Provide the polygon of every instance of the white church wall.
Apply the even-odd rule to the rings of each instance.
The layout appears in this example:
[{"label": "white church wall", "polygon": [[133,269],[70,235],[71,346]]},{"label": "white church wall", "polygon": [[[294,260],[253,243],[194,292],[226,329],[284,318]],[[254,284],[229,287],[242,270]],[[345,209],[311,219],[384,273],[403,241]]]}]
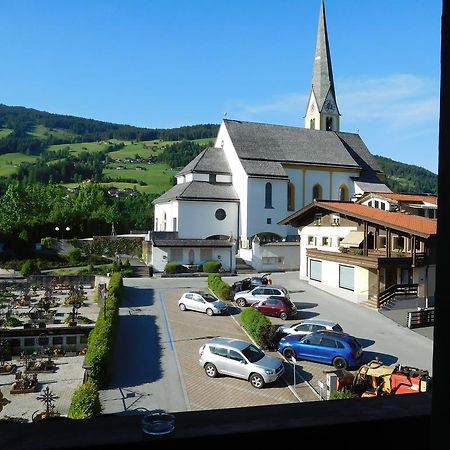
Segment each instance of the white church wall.
[{"label": "white church wall", "polygon": [[215,144],[215,147],[223,148],[232,173],[233,174],[232,181],[233,186],[240,200],[239,236],[248,236],[247,230],[248,226],[247,222],[248,218],[247,209],[248,200],[247,202],[248,186],[248,177],[236,153],[234,146],[226,129],[225,122],[221,123]]},{"label": "white church wall", "polygon": [[305,202],[306,206],[313,201],[313,188],[316,184],[320,184],[322,191],[322,199],[330,199],[330,175],[328,171],[312,170],[305,170],[305,196],[304,194]]},{"label": "white church wall", "polygon": [[[286,227],[277,225],[278,222],[288,216],[287,205],[287,182],[285,181],[270,179],[262,179],[250,178],[248,184],[248,206],[247,215],[248,219],[247,236],[253,236],[257,233],[266,232],[270,232],[275,233],[281,236],[286,236]],[[272,186],[272,208],[265,208],[265,199],[266,185],[269,181]],[[269,219],[271,223],[268,223]]]},{"label": "white church wall", "polygon": [[[213,235],[228,235],[232,234],[235,238],[238,232],[237,228],[238,214],[238,204],[231,202],[179,202],[179,216],[180,220],[178,230],[180,239],[203,239]],[[215,216],[217,209],[223,209],[226,214],[225,220],[218,220]]]},{"label": "white church wall", "polygon": [[332,172],[332,182],[331,180],[332,187],[331,200],[339,200],[339,190],[342,185],[346,185],[348,189],[348,201],[352,198],[354,194],[354,181],[349,177],[354,177],[358,176],[358,172],[356,171],[354,172]]},{"label": "white church wall", "polygon": [[174,217],[176,220],[176,227],[179,228],[179,224],[178,219],[179,215],[178,206],[178,202],[177,201],[173,202],[161,203],[155,205],[154,212],[154,227],[155,231],[177,231],[177,229],[174,230]]},{"label": "white church wall", "polygon": [[168,261],[168,253],[167,251],[157,247],[153,247],[152,255],[151,264],[156,272],[163,272]]},{"label": "white church wall", "polygon": [[252,246],[253,254],[252,267],[259,272],[282,271],[288,271],[299,270],[299,243],[273,243],[262,245],[257,242],[253,242]]}]

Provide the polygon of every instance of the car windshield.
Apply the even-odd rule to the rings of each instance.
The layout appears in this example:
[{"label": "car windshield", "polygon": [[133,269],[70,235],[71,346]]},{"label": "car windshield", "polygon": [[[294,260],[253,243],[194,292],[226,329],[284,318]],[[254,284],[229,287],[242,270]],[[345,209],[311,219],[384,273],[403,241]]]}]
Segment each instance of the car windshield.
[{"label": "car windshield", "polygon": [[252,344],[249,345],[249,346],[242,350],[242,354],[251,362],[253,363],[258,361],[262,359],[265,355],[265,353],[256,347]]},{"label": "car windshield", "polygon": [[209,293],[205,293],[201,295],[207,302],[212,303],[218,301],[218,299],[210,294]]},{"label": "car windshield", "polygon": [[332,328],[334,331],[343,332],[343,331],[342,327],[338,324],[335,324]]}]

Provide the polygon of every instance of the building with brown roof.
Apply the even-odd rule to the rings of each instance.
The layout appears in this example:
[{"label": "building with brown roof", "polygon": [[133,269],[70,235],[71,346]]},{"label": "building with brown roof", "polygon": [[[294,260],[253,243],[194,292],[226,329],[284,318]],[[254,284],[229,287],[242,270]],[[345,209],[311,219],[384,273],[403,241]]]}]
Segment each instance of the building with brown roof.
[{"label": "building with brown roof", "polygon": [[352,202],[328,201],[315,201],[281,221],[280,224],[296,227],[300,236],[300,278],[308,280],[310,284],[353,302],[363,303],[375,308],[379,308],[392,298],[400,295],[415,296],[429,299],[434,297],[435,281],[437,224],[436,220],[396,211],[384,210]]},{"label": "building with brown roof", "polygon": [[357,200],[358,203],[380,209],[390,211],[400,211],[407,214],[416,215],[433,219],[437,218],[438,199],[436,195],[426,194],[396,193],[372,192],[374,193],[368,193]]}]

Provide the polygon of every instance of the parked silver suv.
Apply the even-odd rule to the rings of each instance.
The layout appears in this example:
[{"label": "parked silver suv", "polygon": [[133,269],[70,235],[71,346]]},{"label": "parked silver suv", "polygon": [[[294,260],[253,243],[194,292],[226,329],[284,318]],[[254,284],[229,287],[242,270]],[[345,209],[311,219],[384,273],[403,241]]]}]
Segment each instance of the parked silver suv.
[{"label": "parked silver suv", "polygon": [[200,357],[199,362],[209,377],[215,377],[219,374],[227,375],[248,380],[255,388],[262,388],[267,383],[271,383],[277,380],[284,372],[284,366],[280,359],[267,355],[257,347],[251,343],[245,341],[229,338],[218,337],[210,340],[199,348]]},{"label": "parked silver suv", "polygon": [[253,288],[252,290],[239,292],[234,295],[234,300],[238,306],[243,307],[260,301],[265,300],[269,297],[273,296],[290,298],[289,293],[283,286],[279,285],[265,285]]}]

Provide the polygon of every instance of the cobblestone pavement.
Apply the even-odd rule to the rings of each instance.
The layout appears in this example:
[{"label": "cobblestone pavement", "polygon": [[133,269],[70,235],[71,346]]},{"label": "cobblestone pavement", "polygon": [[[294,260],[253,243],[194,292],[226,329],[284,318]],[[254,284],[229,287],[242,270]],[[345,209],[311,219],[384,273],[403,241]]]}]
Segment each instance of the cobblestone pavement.
[{"label": "cobblestone pavement", "polygon": [[[171,290],[165,290],[164,297],[165,304],[172,332],[173,340],[182,371],[191,410],[216,409],[300,402],[288,387],[291,383],[288,379],[290,371],[288,366],[287,376],[260,390],[253,388],[248,381],[225,376],[212,379],[208,377],[198,363],[200,346],[210,339],[217,336],[228,337],[250,341],[248,337],[233,316],[239,312],[238,308],[231,307],[231,315],[217,316],[210,317],[205,314],[191,311],[180,312],[177,301],[185,289],[175,289]],[[298,390],[302,390],[299,385]]]}]

